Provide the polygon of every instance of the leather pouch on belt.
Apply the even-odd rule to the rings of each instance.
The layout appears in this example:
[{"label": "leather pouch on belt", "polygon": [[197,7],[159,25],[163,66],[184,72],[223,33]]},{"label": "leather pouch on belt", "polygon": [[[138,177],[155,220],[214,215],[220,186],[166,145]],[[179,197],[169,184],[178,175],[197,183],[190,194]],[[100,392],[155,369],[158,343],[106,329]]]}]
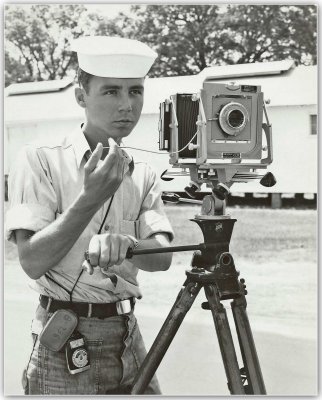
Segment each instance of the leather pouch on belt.
[{"label": "leather pouch on belt", "polygon": [[78,324],[78,317],[73,311],[65,309],[61,309],[56,311],[47,322],[39,336],[40,343],[47,348],[52,351],[60,351],[66,343],[76,328]]}]

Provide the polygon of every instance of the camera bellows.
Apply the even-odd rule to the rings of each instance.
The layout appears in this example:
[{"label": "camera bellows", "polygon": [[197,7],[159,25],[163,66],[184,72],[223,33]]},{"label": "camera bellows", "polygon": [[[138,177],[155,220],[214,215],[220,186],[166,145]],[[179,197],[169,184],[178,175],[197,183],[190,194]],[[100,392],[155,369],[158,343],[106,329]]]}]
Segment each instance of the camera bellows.
[{"label": "camera bellows", "polygon": [[[192,100],[191,94],[188,95],[184,94],[177,94],[177,107],[178,129],[178,145],[179,149],[183,148],[192,138],[196,132],[197,128],[196,123],[198,119],[199,107],[199,103]],[[196,157],[196,150],[190,150],[186,148],[178,153],[182,157]],[[197,143],[197,137],[192,141],[193,145]]]}]

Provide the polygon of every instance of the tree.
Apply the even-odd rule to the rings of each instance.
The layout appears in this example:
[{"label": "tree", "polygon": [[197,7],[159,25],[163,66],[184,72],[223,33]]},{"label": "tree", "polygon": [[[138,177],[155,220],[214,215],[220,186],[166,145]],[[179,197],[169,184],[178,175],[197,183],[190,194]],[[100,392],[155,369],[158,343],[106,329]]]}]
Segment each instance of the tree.
[{"label": "tree", "polygon": [[207,66],[279,60],[291,58],[300,63],[315,64],[317,59],[316,50],[316,29],[317,25],[316,6],[312,5],[295,6],[263,5],[173,5],[159,6],[155,5],[141,6],[132,6],[132,11],[137,19],[127,17],[124,24],[127,29],[126,35],[143,41],[156,50],[159,56],[150,72],[150,76],[188,75],[198,73]]},{"label": "tree", "polygon": [[116,17],[112,19],[102,16],[96,14],[92,14],[91,17],[92,20],[95,21],[95,34],[97,35],[106,36],[131,37],[131,24],[128,23],[128,17],[121,12],[116,16]]},{"label": "tree", "polygon": [[299,63],[308,65],[317,64],[317,5],[307,5],[305,6],[291,6],[289,18],[292,22],[292,26],[290,29],[291,47],[290,56],[298,61]]},{"label": "tree", "polygon": [[126,24],[132,26],[128,36],[141,40],[149,45],[156,50],[159,56],[151,70],[150,75],[155,76],[190,75],[200,71],[213,62],[220,64],[227,62],[225,58],[225,49],[230,46],[231,41],[222,26],[219,11],[219,7],[215,5],[166,5],[162,6],[154,5],[143,6],[133,6],[132,11],[136,16],[135,20],[128,17]]},{"label": "tree", "polygon": [[12,83],[13,82],[28,82],[32,80],[32,78],[29,74],[21,60],[22,59],[17,60],[11,57],[9,52],[5,49],[5,87]]},{"label": "tree", "polygon": [[5,5],[5,81],[6,85],[14,81],[22,82],[49,79],[61,79],[76,67],[76,54],[70,51],[70,43],[73,38],[90,34],[110,35],[137,39],[146,43],[158,53],[158,57],[150,72],[150,76],[172,76],[196,74],[207,66],[279,60],[291,58],[302,64],[315,64],[317,60],[316,44],[317,32],[317,11],[315,5],[172,5],[135,5],[130,8],[133,16],[120,13],[114,20],[88,13],[85,6],[74,4]]},{"label": "tree", "polygon": [[251,63],[255,62],[281,60],[290,58],[300,63],[316,63],[316,29],[317,25],[316,6],[291,6],[269,5],[233,5],[228,7],[227,11],[223,17],[224,23],[234,43],[231,53],[233,58],[236,63]]},{"label": "tree", "polygon": [[91,19],[84,19],[86,8],[81,5],[56,5],[52,4],[46,5],[35,5],[29,6],[24,5],[6,6],[5,11],[5,39],[7,48],[14,47],[17,58],[13,66],[12,56],[10,62],[6,63],[6,68],[7,76],[15,76],[15,72],[9,69],[17,66],[20,60],[20,70],[21,72],[20,81],[28,81],[50,79],[62,79],[76,63],[76,55],[70,49],[70,43],[71,39],[76,38],[91,31]]}]

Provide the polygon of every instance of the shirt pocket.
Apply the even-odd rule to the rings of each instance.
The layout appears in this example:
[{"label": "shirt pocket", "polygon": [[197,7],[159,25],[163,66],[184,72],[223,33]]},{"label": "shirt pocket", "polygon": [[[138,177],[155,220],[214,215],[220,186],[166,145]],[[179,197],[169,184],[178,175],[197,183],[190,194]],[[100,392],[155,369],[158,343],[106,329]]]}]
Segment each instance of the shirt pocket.
[{"label": "shirt pocket", "polygon": [[121,230],[120,234],[127,234],[133,236],[137,238],[139,237],[139,220],[131,221],[133,220],[123,220],[122,219],[120,228]]}]

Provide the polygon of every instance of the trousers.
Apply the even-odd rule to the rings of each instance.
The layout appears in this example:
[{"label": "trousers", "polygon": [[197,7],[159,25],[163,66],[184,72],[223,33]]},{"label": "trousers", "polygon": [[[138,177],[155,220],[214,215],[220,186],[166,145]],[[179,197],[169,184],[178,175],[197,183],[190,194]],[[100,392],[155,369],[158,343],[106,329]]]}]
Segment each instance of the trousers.
[{"label": "trousers", "polygon": [[[23,373],[23,386],[25,394],[34,395],[82,395],[101,394],[129,394],[135,376],[142,362],[146,355],[146,351],[136,318],[133,313],[102,319],[80,317],[77,329],[85,338],[88,347],[91,368],[74,375],[70,374],[68,370],[64,351],[55,352],[48,349],[39,342],[39,333],[52,314],[48,312],[39,305],[36,311],[36,315],[32,325],[32,332],[33,346],[29,361]],[[161,394],[160,387],[155,375],[143,394]]]}]

